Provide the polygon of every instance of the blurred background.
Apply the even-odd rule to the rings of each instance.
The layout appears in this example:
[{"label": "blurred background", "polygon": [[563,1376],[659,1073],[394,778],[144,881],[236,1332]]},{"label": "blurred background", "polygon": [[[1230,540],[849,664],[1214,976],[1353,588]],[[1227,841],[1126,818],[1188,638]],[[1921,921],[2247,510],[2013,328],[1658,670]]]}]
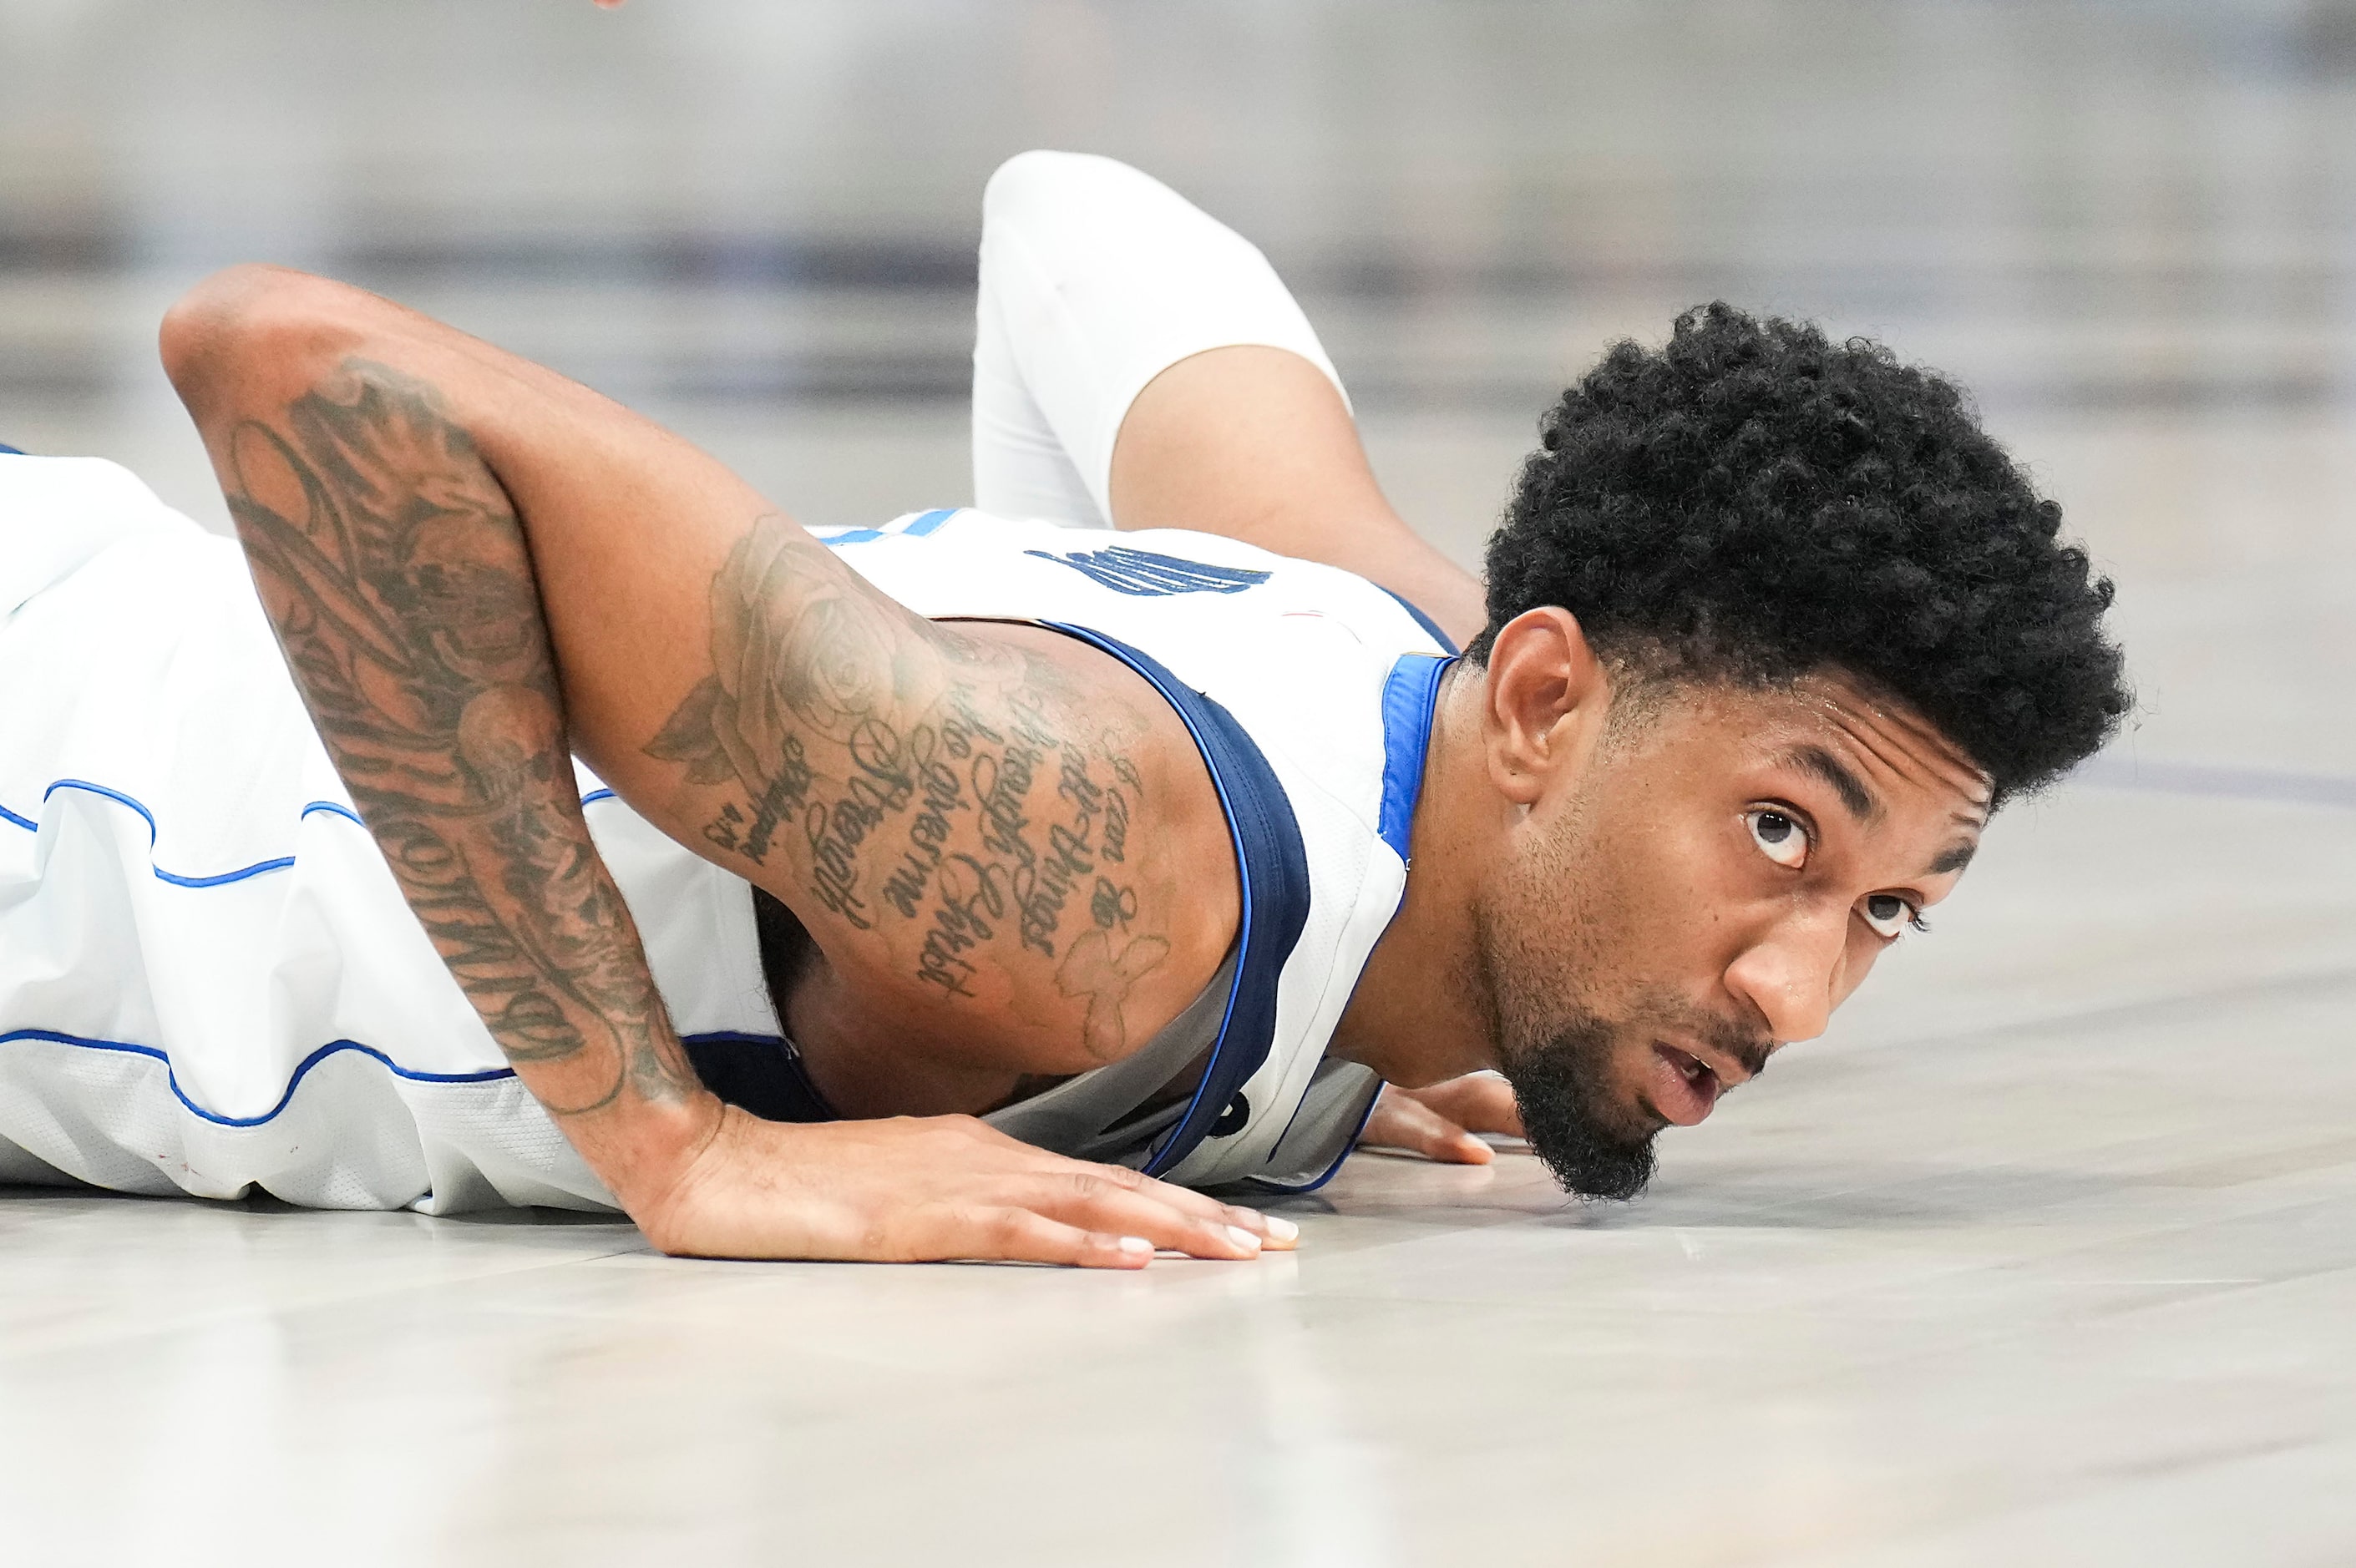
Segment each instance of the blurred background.
[{"label": "blurred background", "polygon": [[159,314],[210,267],[263,258],[358,281],[585,379],[702,442],[809,522],[861,523],[968,498],[966,384],[980,187],[1001,158],[1042,144],[1130,159],[1257,240],[1295,285],[1355,393],[1375,465],[1408,518],[1472,565],[1546,406],[1616,337],[1663,338],[1678,310],[1717,297],[1868,335],[1962,379],[2108,572],[2142,705],[2133,730],[2065,786],[2008,809],[1933,938],[1901,943],[1826,1039],[1793,1051],[1698,1136],[1665,1140],[1664,1180],[1640,1209],[1568,1211],[1521,1160],[1469,1173],[1363,1157],[1300,1213],[1321,1227],[1299,1268],[1094,1283],[1016,1271],[770,1271],[659,1264],[606,1232],[359,1216],[20,1202],[0,1218],[0,1518],[41,1561],[427,1562],[468,1541],[485,1563],[940,1561],[1372,1563],[1534,1560],[1639,1563],[2346,1563],[2356,1439],[2356,0],[0,0],[0,443],[119,459],[200,521],[226,525],[202,453],[154,361]]},{"label": "blurred background", "polygon": [[[806,521],[864,522],[968,497],[965,389],[980,187],[1001,158],[1036,144],[1114,154],[1153,172],[1259,242],[1297,288],[1355,395],[1378,472],[1410,520],[1472,563],[1546,405],[1615,337],[1661,338],[1678,309],[1717,297],[1868,335],[1962,379],[2121,586],[2119,614],[2144,703],[2136,730],[2085,775],[2112,784],[2325,806],[2356,805],[2356,4],[2349,0],[1698,3],[1429,0],[637,0],[615,13],[575,0],[0,0],[0,443],[121,459],[192,516],[224,524],[203,456],[154,362],[154,323],[175,293],[218,263],[267,258],[360,282],[593,383],[714,449]],[[2347,944],[2342,891],[2264,892],[2293,953]],[[2164,942],[2136,965],[2200,962]]]}]

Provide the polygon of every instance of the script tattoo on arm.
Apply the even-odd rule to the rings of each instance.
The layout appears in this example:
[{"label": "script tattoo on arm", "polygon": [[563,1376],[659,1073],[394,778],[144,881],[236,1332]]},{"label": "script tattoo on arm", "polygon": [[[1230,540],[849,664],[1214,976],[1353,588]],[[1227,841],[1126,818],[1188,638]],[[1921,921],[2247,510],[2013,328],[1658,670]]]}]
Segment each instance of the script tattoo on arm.
[{"label": "script tattoo on arm", "polygon": [[574,1116],[637,1096],[675,1102],[698,1086],[653,986],[632,922],[583,824],[555,667],[522,527],[502,485],[428,385],[384,366],[349,360],[273,420],[245,420],[230,432],[224,488],[268,612],[319,733],[416,916],[508,1058],[552,1114]]},{"label": "script tattoo on arm", "polygon": [[783,875],[842,925],[881,942],[917,984],[966,1004],[1000,995],[1028,968],[1078,1007],[1080,1043],[1094,1061],[1118,1060],[1129,1048],[1123,1008],[1140,980],[1161,965],[1172,945],[1161,933],[1133,932],[1141,902],[1129,876],[1130,827],[1141,804],[1144,779],[1129,752],[1143,726],[1090,710],[1053,664],[946,624],[918,621],[832,560],[823,547],[779,517],[762,517],[737,544],[712,584],[712,670],[676,708],[646,752],[683,767],[691,784],[734,786],[701,831],[715,848]]}]

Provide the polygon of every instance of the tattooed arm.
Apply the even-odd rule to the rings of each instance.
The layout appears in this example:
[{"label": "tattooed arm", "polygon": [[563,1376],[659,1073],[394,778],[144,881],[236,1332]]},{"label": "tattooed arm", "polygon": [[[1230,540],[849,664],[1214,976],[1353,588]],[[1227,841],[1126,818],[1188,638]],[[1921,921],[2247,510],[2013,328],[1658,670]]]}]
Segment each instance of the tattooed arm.
[{"label": "tattooed arm", "polygon": [[[1133,788],[1161,787],[1165,763],[1121,756],[1122,698],[1019,649],[935,627],[875,594],[717,463],[580,387],[359,291],[270,269],[238,269],[201,284],[166,321],[165,363],[203,434],[298,689],[408,901],[519,1075],[659,1247],[716,1255],[901,1258],[975,1256],[1134,1266],[1157,1244],[1210,1256],[1248,1255],[1267,1221],[1129,1173],[1046,1156],[961,1116],[795,1127],[758,1122],[723,1106],[696,1083],[651,981],[633,923],[583,824],[567,752],[577,749],[656,823],[786,897],[850,976],[907,975],[887,1019],[1007,1012],[992,1068],[1012,1074],[1107,1050],[1141,1005],[1137,974],[1149,940],[1203,947],[1203,933],[1143,931],[1132,878],[1066,930],[1107,862],[1104,790],[1124,763]],[[940,851],[925,886],[890,891],[865,841],[890,825]],[[932,777],[941,759],[968,761],[953,792]]]}]

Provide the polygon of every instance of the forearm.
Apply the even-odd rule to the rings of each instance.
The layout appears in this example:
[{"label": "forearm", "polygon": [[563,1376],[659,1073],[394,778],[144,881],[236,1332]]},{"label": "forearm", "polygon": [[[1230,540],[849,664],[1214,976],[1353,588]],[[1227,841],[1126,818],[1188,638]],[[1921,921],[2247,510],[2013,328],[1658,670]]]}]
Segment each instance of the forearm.
[{"label": "forearm", "polygon": [[[1160,705],[1095,670],[1061,637],[1033,656],[925,621],[880,593],[709,457],[584,389],[361,292],[293,273],[235,272],[205,286],[167,328],[167,361],[209,443],[305,699],[410,898],[519,1069],[609,1181],[632,1179],[616,1162],[671,1147],[662,1110],[710,1114],[670,1041],[623,911],[581,830],[565,753],[584,754],[628,802],[671,837],[786,901],[858,991],[860,1016],[962,1039],[970,1075],[1074,1071],[1121,1048],[1128,1013],[1167,1016],[1188,977],[1159,961],[1186,925],[1214,962],[1226,942],[1220,900],[1183,899],[1162,848],[1092,863],[1104,814],[1155,809],[1169,781],[1132,754]],[[409,838],[424,842],[422,869],[402,861]]]},{"label": "forearm", "polygon": [[1349,411],[1330,381],[1312,365],[1290,352],[1261,346],[1216,348],[1175,364],[1152,381],[1129,406],[1110,474],[1115,517],[1122,528],[1185,528],[1217,532],[1284,554],[1342,567],[1393,591],[1431,616],[1461,645],[1478,634],[1486,618],[1481,583],[1419,537],[1393,509],[1372,474]]},{"label": "forearm", "polygon": [[[1028,1149],[966,1117],[787,1127],[725,1108],[696,1084],[652,985],[631,919],[584,829],[568,752],[592,739],[612,784],[666,831],[760,880],[849,950],[871,932],[779,874],[820,880],[857,847],[825,832],[933,802],[909,780],[887,795],[870,768],[905,760],[875,722],[842,727],[848,698],[900,686],[911,648],[948,656],[953,639],[873,592],[714,461],[582,388],[369,295],[292,273],[237,272],[200,287],[165,324],[165,363],[203,433],[303,699],[406,898],[517,1072],[659,1249],[708,1255],[859,1258],[1003,1257],[1136,1268],[1162,1246],[1219,1258],[1252,1255],[1269,1221],[1140,1178]],[[856,796],[777,837],[781,866],[694,827],[758,822],[766,807],[824,784]],[[1078,786],[1068,763],[1016,789],[1010,765],[990,795],[1003,837]],[[1060,987],[1087,947],[1073,941],[1045,992],[1077,1036],[1117,999]],[[817,702],[823,747],[787,731],[779,689]],[[1049,940],[1008,912],[998,951]],[[964,860],[988,851],[991,830],[970,827],[949,845]],[[979,955],[992,930],[969,918],[966,948]]]},{"label": "forearm", "polygon": [[1034,150],[1011,159],[993,175],[984,194],[975,372],[977,501],[981,507],[1055,507],[1044,515],[1127,526],[1112,496],[1113,452],[1126,410],[1142,389],[1173,365],[1203,351],[1242,343],[1280,347],[1316,366],[1340,398],[1340,383],[1308,321],[1263,256],[1243,238],[1138,169],[1094,155]]},{"label": "forearm", "polygon": [[719,1105],[697,1085],[651,981],[628,911],[585,832],[571,767],[564,703],[525,532],[506,488],[433,387],[404,366],[399,342],[219,300],[167,331],[167,361],[210,452],[266,609],[321,738],[412,908],[515,1071],[626,1208],[684,1165],[718,1123]]},{"label": "forearm", "polygon": [[1414,602],[1461,642],[1478,633],[1485,616],[1479,583],[1422,540],[1389,506],[1368,466],[1342,384],[1310,323],[1263,256],[1241,237],[1141,172],[1101,157],[1031,152],[1001,167],[985,195],[974,390],[978,504],[1132,528],[1177,528],[1215,533],[1355,571]]}]

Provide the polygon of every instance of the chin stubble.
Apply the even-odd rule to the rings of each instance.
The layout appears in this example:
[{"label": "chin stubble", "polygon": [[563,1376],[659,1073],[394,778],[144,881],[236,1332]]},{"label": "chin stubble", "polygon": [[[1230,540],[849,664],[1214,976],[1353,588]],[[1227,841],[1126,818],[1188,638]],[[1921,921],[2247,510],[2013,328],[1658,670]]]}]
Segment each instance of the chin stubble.
[{"label": "chin stubble", "polygon": [[1474,903],[1475,937],[1467,988],[1495,1044],[1503,1072],[1515,1093],[1528,1143],[1567,1193],[1585,1199],[1626,1200],[1643,1192],[1655,1171],[1654,1127],[1632,1136],[1620,1125],[1605,1097],[1612,1033],[1608,1024],[1589,1015],[1549,1021],[1553,1033],[1517,1016],[1516,997],[1501,985],[1497,932],[1484,897]]},{"label": "chin stubble", "polygon": [[1599,1020],[1583,1020],[1534,1048],[1510,1053],[1505,1067],[1530,1145],[1565,1190],[1580,1198],[1624,1200],[1640,1196],[1655,1173],[1656,1128],[1633,1136],[1622,1129],[1604,1101],[1602,1084],[1612,1035]]}]

